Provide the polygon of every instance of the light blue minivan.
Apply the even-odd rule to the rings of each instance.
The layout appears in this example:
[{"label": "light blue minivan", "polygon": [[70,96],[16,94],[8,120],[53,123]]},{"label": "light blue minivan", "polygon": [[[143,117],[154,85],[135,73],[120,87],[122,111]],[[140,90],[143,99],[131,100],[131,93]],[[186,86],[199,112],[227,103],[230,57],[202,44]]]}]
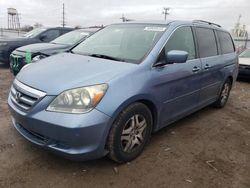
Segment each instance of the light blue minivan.
[{"label": "light blue minivan", "polygon": [[30,141],[65,157],[76,160],[86,160],[95,159],[107,155],[116,162],[123,163],[134,159],[141,153],[148,142],[152,133],[200,109],[212,104],[216,107],[221,108],[226,104],[229,94],[238,74],[238,60],[233,41],[229,33],[216,24],[204,21],[198,20],[194,21],[142,22],[133,22],[113,24],[96,33],[77,46],[69,53],[64,53],[46,58],[37,63],[25,66],[15,79],[11,88],[8,101],[13,123],[18,132]]}]

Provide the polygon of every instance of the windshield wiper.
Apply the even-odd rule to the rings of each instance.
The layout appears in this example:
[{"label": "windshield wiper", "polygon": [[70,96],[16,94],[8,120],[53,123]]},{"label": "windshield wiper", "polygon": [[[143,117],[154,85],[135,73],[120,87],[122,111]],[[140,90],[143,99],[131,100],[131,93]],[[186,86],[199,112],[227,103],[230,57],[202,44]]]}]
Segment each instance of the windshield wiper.
[{"label": "windshield wiper", "polygon": [[101,54],[88,54],[88,56],[94,57],[107,59],[117,61],[124,61],[124,60],[110,56]]}]

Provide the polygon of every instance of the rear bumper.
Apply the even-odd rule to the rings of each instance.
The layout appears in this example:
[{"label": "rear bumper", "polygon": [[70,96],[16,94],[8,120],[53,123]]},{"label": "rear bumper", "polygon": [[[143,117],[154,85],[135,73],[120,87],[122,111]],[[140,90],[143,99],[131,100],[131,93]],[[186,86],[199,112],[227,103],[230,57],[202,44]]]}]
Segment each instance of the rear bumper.
[{"label": "rear bumper", "polygon": [[[99,158],[107,154],[107,151],[105,149],[105,144],[106,140],[109,130],[109,123],[110,117],[95,109],[88,113],[84,114],[66,114],[60,113],[50,112],[43,110],[36,112],[36,108],[31,110],[34,112],[25,113],[17,108],[9,97],[8,102],[13,124],[17,131],[24,137],[31,142],[39,146],[49,150],[66,158],[73,160],[90,160]],[[44,102],[42,99],[37,105]]]}]

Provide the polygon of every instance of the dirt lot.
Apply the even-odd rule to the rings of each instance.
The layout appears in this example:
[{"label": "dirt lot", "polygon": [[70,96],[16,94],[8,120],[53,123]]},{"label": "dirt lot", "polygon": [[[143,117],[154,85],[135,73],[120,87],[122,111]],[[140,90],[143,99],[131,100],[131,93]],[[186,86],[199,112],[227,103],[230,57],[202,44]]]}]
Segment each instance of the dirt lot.
[{"label": "dirt lot", "polygon": [[221,110],[217,110],[211,107],[206,108],[168,127],[153,135],[151,142],[140,157],[133,162],[122,165],[118,165],[106,158],[94,161],[80,162],[74,162],[63,159],[50,153],[38,148],[21,137],[11,125],[7,104],[7,95],[13,78],[10,74],[8,69],[0,65],[0,175],[0,187],[115,187],[164,187],[187,188],[192,187],[199,188],[206,187],[211,188],[215,187],[224,188],[250,188],[250,81],[238,82],[232,91],[231,96],[226,107]]}]

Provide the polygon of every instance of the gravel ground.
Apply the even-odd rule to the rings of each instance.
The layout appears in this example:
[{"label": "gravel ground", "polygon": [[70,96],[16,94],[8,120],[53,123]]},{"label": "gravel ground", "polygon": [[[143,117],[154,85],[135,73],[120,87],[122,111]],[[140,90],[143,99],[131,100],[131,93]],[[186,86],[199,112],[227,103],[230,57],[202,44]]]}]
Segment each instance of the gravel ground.
[{"label": "gravel ground", "polygon": [[7,96],[13,77],[9,72],[8,68],[0,65],[0,172],[0,187],[72,187],[147,187],[204,188],[202,187],[212,188],[216,187],[223,188],[250,188],[250,81],[239,81],[232,90],[230,98],[225,108],[220,110],[208,107],[192,115],[177,122],[153,135],[150,143],[140,157],[130,163],[119,165],[106,158],[93,161],[81,162],[73,162],[62,158],[41,149],[22,138],[13,127],[10,122],[10,117],[7,105]]}]

